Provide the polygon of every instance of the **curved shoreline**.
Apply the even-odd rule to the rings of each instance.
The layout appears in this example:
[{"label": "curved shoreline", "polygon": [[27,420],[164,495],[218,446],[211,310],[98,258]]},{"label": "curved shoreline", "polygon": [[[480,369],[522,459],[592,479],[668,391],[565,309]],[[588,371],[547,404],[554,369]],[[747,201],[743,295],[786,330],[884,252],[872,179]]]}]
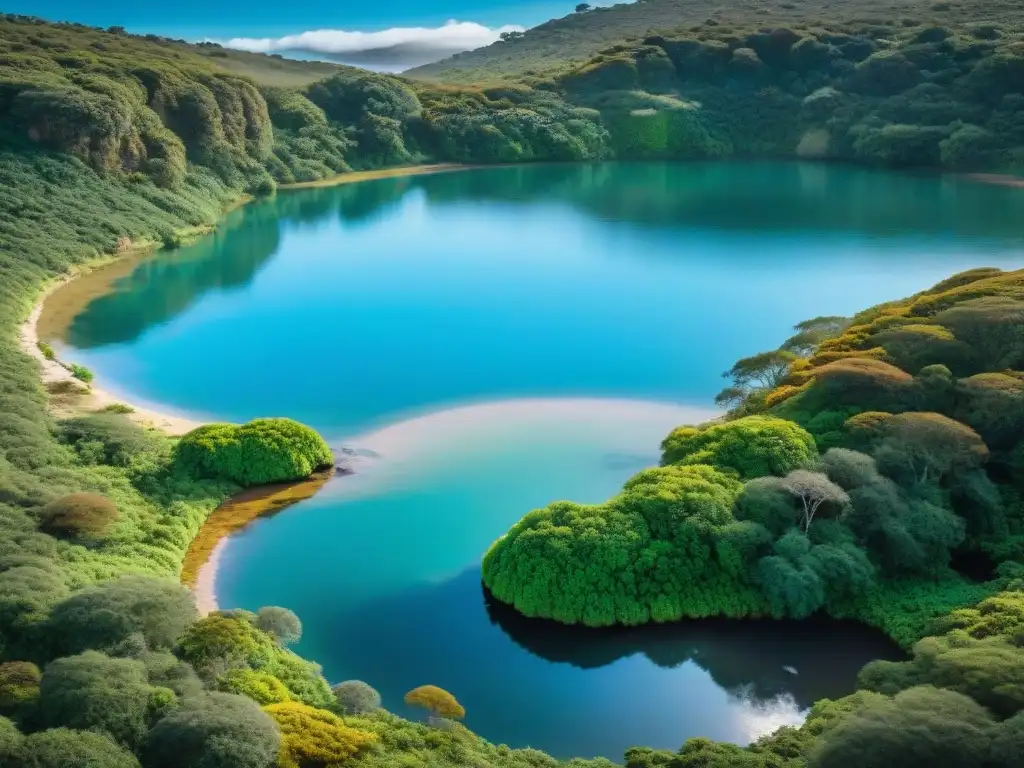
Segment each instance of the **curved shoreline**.
[{"label": "curved shoreline", "polygon": [[315,495],[332,475],[334,470],[316,473],[308,479],[291,483],[280,483],[246,489],[219,505],[204,522],[185,554],[180,581],[192,590],[199,613],[204,616],[219,609],[216,593],[216,578],[221,557],[231,536],[258,518],[272,516],[292,505]]},{"label": "curved shoreline", "polygon": [[[72,376],[67,366],[58,359],[48,359],[39,349],[39,342],[43,340],[40,325],[44,312],[54,308],[46,304],[58,292],[86,275],[99,275],[105,288],[123,275],[123,270],[161,250],[155,243],[138,243],[118,253],[103,255],[47,285],[37,299],[26,319],[19,328],[19,343],[23,351],[38,362],[43,386],[63,385],[81,391],[64,396],[62,403],[56,403],[51,395],[51,410],[59,416],[73,416],[101,410],[111,405],[122,404],[133,408],[127,417],[142,426],[159,430],[170,436],[180,436],[210,421],[176,413],[158,405],[120,397],[94,382],[87,385]],[[375,180],[468,170],[476,166],[453,164],[431,164],[399,167],[370,171],[356,171],[319,181],[282,185],[278,189],[282,191],[320,187],[330,187]],[[60,336],[72,319],[67,313],[51,313],[47,320],[47,339]],[[250,196],[241,194],[237,201],[223,209],[221,217],[254,199]],[[191,232],[201,238],[210,232]]]},{"label": "curved shoreline", "polygon": [[[420,481],[427,474],[445,466],[453,456],[471,457],[480,443],[500,444],[513,433],[538,432],[555,424],[557,430],[583,436],[616,436],[616,449],[632,450],[650,447],[650,434],[662,434],[681,424],[706,422],[722,415],[719,409],[639,399],[582,397],[548,398],[524,397],[451,406],[399,418],[343,441],[343,445],[351,448],[359,471],[325,488],[330,472],[303,482],[251,489],[222,504],[207,520],[186,555],[182,581],[193,588],[201,614],[219,610],[216,582],[223,556],[232,537],[258,517],[267,517],[316,494],[320,498],[353,500],[388,489],[395,490]],[[369,457],[365,465],[360,458]]]},{"label": "curved shoreline", "polygon": [[117,404],[126,405],[133,409],[125,416],[142,426],[159,430],[171,436],[183,435],[207,422],[198,420],[135,402],[130,402],[93,383],[86,384],[74,377],[69,369],[58,359],[48,359],[39,348],[40,337],[38,327],[45,303],[54,293],[80,275],[73,275],[53,283],[45,289],[19,330],[19,342],[24,352],[36,360],[40,367],[40,378],[49,391],[54,385],[73,386],[76,392],[71,393],[64,404],[55,403],[51,395],[51,409],[58,415],[71,416],[103,410],[109,406]]}]

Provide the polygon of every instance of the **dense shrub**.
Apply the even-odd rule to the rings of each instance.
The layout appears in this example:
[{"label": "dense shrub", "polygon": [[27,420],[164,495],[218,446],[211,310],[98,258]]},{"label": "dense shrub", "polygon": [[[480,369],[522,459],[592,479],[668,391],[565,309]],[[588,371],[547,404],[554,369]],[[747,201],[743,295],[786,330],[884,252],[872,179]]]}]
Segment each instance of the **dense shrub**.
[{"label": "dense shrub", "polygon": [[178,768],[184,764],[194,768],[267,768],[278,756],[282,740],[274,721],[249,699],[225,693],[205,693],[185,700],[156,724],[149,734],[143,760],[144,768]]},{"label": "dense shrub", "polygon": [[268,705],[264,710],[274,720],[281,732],[281,743],[280,754],[276,764],[282,768],[299,768],[310,765],[331,766],[345,764],[377,741],[375,735],[348,726],[335,714],[294,702]]},{"label": "dense shrub", "polygon": [[222,674],[217,679],[218,689],[225,692],[237,694],[251,699],[261,705],[275,704],[289,701],[292,697],[286,686],[279,679],[268,673],[245,668],[233,668]]},{"label": "dense shrub", "polygon": [[16,715],[27,706],[33,704],[38,697],[41,678],[41,672],[37,666],[29,662],[14,661],[0,664],[0,713],[7,715]]},{"label": "dense shrub", "polygon": [[75,729],[104,731],[121,744],[133,750],[141,746],[149,727],[155,704],[160,698],[159,690],[149,686],[145,664],[131,659],[115,659],[93,651],[88,651],[80,655],[58,659],[47,666],[40,685],[38,709],[39,718],[46,727],[68,726]]},{"label": "dense shrub", "polygon": [[91,649],[106,649],[124,640],[134,633],[139,633],[151,649],[166,649],[172,646],[197,615],[192,595],[187,589],[173,582],[134,576],[126,576],[80,591],[55,607],[49,621],[49,638],[55,648],[70,653]]},{"label": "dense shrub", "polygon": [[684,617],[743,616],[762,612],[764,603],[748,579],[747,560],[763,537],[761,526],[734,522],[732,507],[742,487],[738,481],[707,465],[682,465],[645,470],[626,483],[622,493],[605,504],[586,506],[561,501],[527,515],[490,548],[483,561],[483,580],[494,596],[530,616],[552,618],[565,623],[600,626],[674,620]]},{"label": "dense shrub", "polygon": [[381,696],[376,690],[364,682],[355,680],[341,682],[331,688],[339,709],[345,715],[359,715],[366,714],[376,711],[381,706]]},{"label": "dense shrub", "polygon": [[333,461],[331,450],[315,431],[289,419],[258,419],[244,425],[214,424],[201,427],[183,437],[176,448],[177,460],[186,470],[199,476],[224,477],[245,486],[304,479],[317,470],[329,467]]},{"label": "dense shrub", "polygon": [[818,455],[812,436],[791,421],[760,417],[749,417],[731,422],[700,427],[681,427],[671,433],[662,443],[662,464],[708,464],[722,469],[733,470],[744,480],[771,474],[782,475],[809,464]]},{"label": "dense shrub", "polygon": [[273,637],[283,645],[289,645],[298,642],[302,634],[302,625],[298,617],[290,610],[275,606],[269,606],[258,609],[254,623],[257,628]]},{"label": "dense shrub", "polygon": [[406,704],[426,709],[432,718],[440,718],[450,720],[459,720],[465,717],[465,710],[452,694],[445,690],[436,686],[424,685],[411,690],[405,694],[404,700]]},{"label": "dense shrub", "polygon": [[98,494],[88,493],[74,493],[56,500],[44,507],[40,515],[40,523],[43,528],[54,535],[86,541],[93,541],[101,538],[118,516],[117,507],[108,499]]},{"label": "dense shrub", "polygon": [[9,764],[14,768],[65,768],[72,766],[87,768],[139,768],[139,762],[133,754],[117,744],[106,734],[62,728],[56,728],[31,734],[24,739],[16,756]]}]

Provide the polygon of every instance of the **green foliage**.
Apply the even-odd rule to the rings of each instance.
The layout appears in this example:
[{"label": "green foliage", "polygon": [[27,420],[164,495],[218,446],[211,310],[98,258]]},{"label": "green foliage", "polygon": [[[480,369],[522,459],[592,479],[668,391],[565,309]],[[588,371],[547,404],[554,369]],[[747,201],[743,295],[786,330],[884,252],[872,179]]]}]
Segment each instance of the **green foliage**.
[{"label": "green foliage", "polygon": [[860,671],[859,682],[861,687],[891,695],[918,685],[927,684],[958,692],[971,698],[1001,718],[1009,717],[1024,709],[1024,656],[1018,647],[998,637],[976,639],[953,633],[942,637],[930,637],[923,639],[914,646],[912,662],[873,662]]},{"label": "green foliage", "polygon": [[95,375],[89,369],[83,366],[75,364],[70,364],[70,370],[73,377],[87,384],[93,381]]},{"label": "green foliage", "polygon": [[70,766],[85,768],[139,768],[139,762],[133,754],[117,744],[107,734],[61,728],[55,728],[31,734],[25,738],[18,753],[9,764],[14,768],[66,768]]},{"label": "green foliage", "polygon": [[150,732],[142,761],[145,768],[177,768],[184,765],[196,768],[265,768],[276,760],[281,744],[281,736],[273,720],[249,699],[225,693],[207,693],[186,699],[156,724]]},{"label": "green foliage", "polygon": [[329,467],[334,462],[331,450],[316,432],[290,419],[258,419],[241,426],[226,424],[212,424],[201,427],[184,436],[176,447],[176,460],[186,471],[198,476],[227,478],[244,486],[305,479],[315,471]]},{"label": "green foliage", "polygon": [[15,724],[10,720],[4,717],[0,716],[0,761],[7,765],[11,765],[19,756],[21,749],[23,737]]},{"label": "green foliage", "polygon": [[104,731],[121,744],[132,750],[140,748],[149,728],[153,702],[158,699],[160,689],[149,686],[145,665],[137,660],[111,658],[95,651],[87,651],[80,655],[58,659],[47,666],[42,678],[39,691],[38,714],[42,723],[49,727],[67,726],[75,729]]},{"label": "green foliage", "polygon": [[[761,9],[717,5],[708,1],[649,0],[593,13],[574,14],[534,28],[512,45],[503,42],[411,71],[413,75],[453,82],[477,82],[510,77],[564,91],[571,101],[598,109],[611,135],[610,145],[618,158],[692,158],[725,156],[820,157],[899,167],[942,167],[958,170],[1016,170],[1024,138],[1020,132],[1020,76],[1024,69],[1020,44],[1023,37],[1019,8],[984,5],[977,13],[990,13],[983,43],[979,43],[977,19],[965,6],[943,8],[940,27],[934,18],[894,19],[897,7],[872,0],[860,0],[839,12],[814,0]],[[652,94],[669,97],[658,104],[651,99]]]},{"label": "green foliage", "polygon": [[815,768],[826,768],[856,765],[865,768],[880,768],[902,763],[966,768],[979,765],[979,759],[988,753],[988,735],[993,729],[994,724],[989,713],[969,699],[959,694],[930,687],[918,687],[906,691],[891,699],[881,699],[840,723],[826,733],[820,745],[810,754],[809,765]]},{"label": "green foliage", "polygon": [[593,626],[669,621],[685,617],[753,615],[763,610],[763,602],[748,579],[747,562],[766,535],[759,525],[735,522],[731,509],[743,486],[729,476],[707,465],[676,465],[643,471],[627,482],[621,494],[603,505],[585,506],[561,501],[527,515],[491,547],[483,561],[483,581],[494,596],[528,615]]},{"label": "green foliage", "polygon": [[298,617],[290,610],[274,606],[269,606],[258,609],[254,623],[257,628],[273,637],[283,645],[289,645],[298,642],[302,634],[302,625]]},{"label": "green foliage", "polygon": [[[290,697],[314,707],[328,708],[334,704],[334,698],[318,667],[302,659],[281,647],[276,637],[258,628],[255,624],[258,620],[257,615],[242,613],[214,613],[192,624],[181,637],[175,650],[178,656],[210,680],[224,680],[223,675],[233,669],[247,668],[273,677],[284,686]],[[247,677],[241,680],[228,678],[238,685],[258,684],[256,678]],[[272,689],[276,689],[276,684],[263,680]]]},{"label": "green foliage", "polygon": [[55,649],[67,653],[75,653],[90,649],[107,649],[124,640],[134,633],[140,633],[150,649],[169,649],[196,617],[196,609],[190,592],[184,587],[173,582],[135,576],[124,576],[77,593],[55,606],[50,617],[48,638]]},{"label": "green foliage", "polygon": [[292,697],[286,686],[279,679],[268,673],[245,668],[233,668],[222,674],[217,679],[218,689],[224,692],[237,694],[251,699],[261,705],[275,704],[290,701]]},{"label": "green foliage", "polygon": [[341,714],[350,715],[361,715],[371,713],[380,708],[381,702],[381,696],[376,690],[364,682],[356,680],[349,680],[336,685],[331,688]]},{"label": "green foliage", "polygon": [[0,664],[0,713],[16,716],[28,706],[33,704],[38,697],[41,678],[41,673],[38,667],[30,662],[15,661]]},{"label": "green foliage", "polygon": [[186,629],[175,649],[179,657],[201,672],[208,671],[214,678],[223,671],[239,665],[244,665],[256,669],[264,667],[269,663],[275,651],[274,640],[259,630],[243,617],[229,617],[218,614],[212,614],[194,623]]},{"label": "green foliage", "polygon": [[751,416],[734,421],[700,427],[681,427],[673,431],[662,443],[662,464],[708,464],[724,470],[732,470],[745,480],[771,474],[782,475],[812,463],[817,454],[814,439],[804,430],[788,420],[756,416]]}]

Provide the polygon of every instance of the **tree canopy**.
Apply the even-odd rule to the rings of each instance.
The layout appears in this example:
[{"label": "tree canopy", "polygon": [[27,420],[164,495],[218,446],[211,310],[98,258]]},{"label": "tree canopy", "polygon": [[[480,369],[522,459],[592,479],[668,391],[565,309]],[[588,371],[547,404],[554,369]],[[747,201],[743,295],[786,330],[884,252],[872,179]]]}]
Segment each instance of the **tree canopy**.
[{"label": "tree canopy", "polygon": [[406,693],[404,699],[406,704],[426,709],[432,717],[457,720],[465,717],[466,711],[450,693],[436,686],[425,685],[413,689]]}]

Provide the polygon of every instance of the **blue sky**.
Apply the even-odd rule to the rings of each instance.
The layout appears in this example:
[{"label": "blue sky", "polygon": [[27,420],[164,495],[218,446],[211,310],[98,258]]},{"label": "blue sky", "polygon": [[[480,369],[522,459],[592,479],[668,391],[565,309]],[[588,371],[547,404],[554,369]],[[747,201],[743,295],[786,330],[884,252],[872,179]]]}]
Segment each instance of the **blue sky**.
[{"label": "blue sky", "polygon": [[335,29],[373,31],[399,26],[439,26],[451,19],[474,22],[491,27],[514,25],[528,27],[572,12],[576,0],[377,0],[300,0],[290,3],[273,0],[175,0],[157,3],[140,0],[6,0],[1,8],[5,12],[39,16],[47,19],[75,21],[96,26],[120,25],[132,32],[159,34],[193,40],[211,38],[280,36],[315,29]]}]

